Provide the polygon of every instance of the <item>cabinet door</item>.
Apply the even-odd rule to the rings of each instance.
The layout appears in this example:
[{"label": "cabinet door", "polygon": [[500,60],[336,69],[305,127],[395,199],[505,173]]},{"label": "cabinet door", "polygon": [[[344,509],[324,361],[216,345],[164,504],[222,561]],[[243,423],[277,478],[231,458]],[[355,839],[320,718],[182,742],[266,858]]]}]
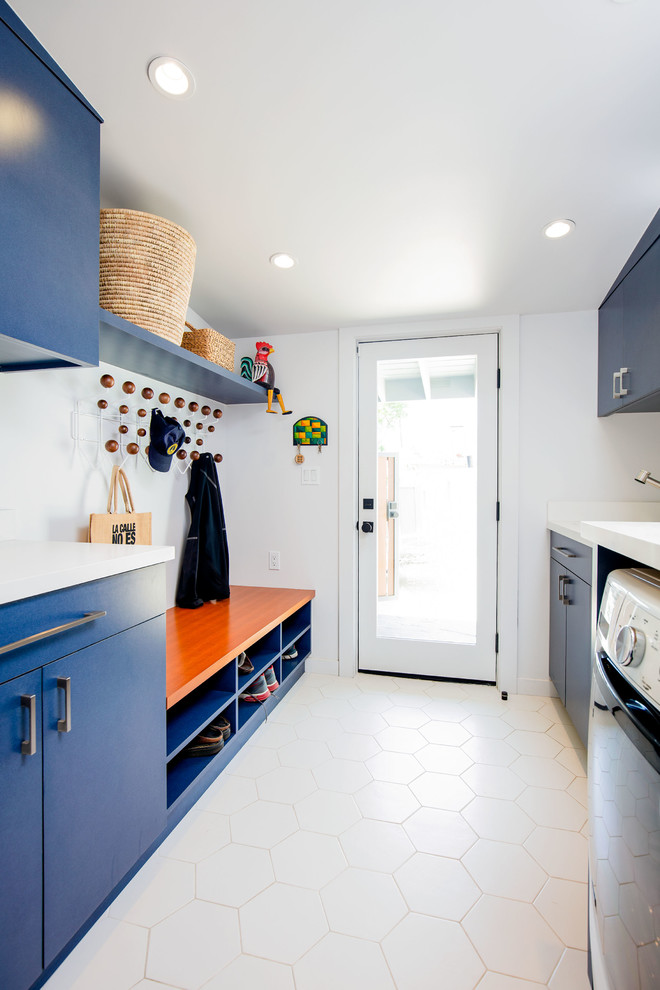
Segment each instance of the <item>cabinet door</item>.
[{"label": "cabinet door", "polygon": [[99,245],[99,121],[0,19],[0,83],[7,119],[15,123],[13,130],[3,129],[3,153],[0,157],[0,210],[2,218],[0,301],[0,365],[18,367],[50,367],[69,364],[98,364],[99,344],[98,293]]},{"label": "cabinet door", "polygon": [[598,416],[604,416],[621,408],[622,400],[613,396],[613,374],[621,369],[624,365],[623,322],[623,285],[620,285],[600,307],[598,317]]},{"label": "cabinet door", "polygon": [[591,675],[592,660],[591,651],[591,587],[579,578],[569,575],[571,582],[567,589],[570,604],[566,605],[566,694],[565,705],[568,713],[583,743],[586,748],[590,701]]},{"label": "cabinet door", "polygon": [[[166,826],[165,616],[160,616],[44,667],[44,958],[47,966],[82,926]],[[71,700],[66,711],[67,689]]]},{"label": "cabinet door", "polygon": [[566,696],[566,607],[560,599],[560,590],[564,583],[559,580],[567,577],[566,571],[556,561],[551,559],[550,564],[550,619],[549,642],[549,673],[561,701],[565,704]]},{"label": "cabinet door", "polygon": [[629,392],[622,402],[626,405],[660,390],[660,238],[654,243],[630,272],[623,283],[625,332],[624,345],[624,365],[629,368],[629,374],[623,378]]},{"label": "cabinet door", "polygon": [[[0,980],[3,990],[26,990],[42,972],[42,802],[41,671],[35,671],[0,685]],[[22,742],[30,740],[30,711],[22,702],[23,696],[34,699],[33,754],[22,753]]]}]

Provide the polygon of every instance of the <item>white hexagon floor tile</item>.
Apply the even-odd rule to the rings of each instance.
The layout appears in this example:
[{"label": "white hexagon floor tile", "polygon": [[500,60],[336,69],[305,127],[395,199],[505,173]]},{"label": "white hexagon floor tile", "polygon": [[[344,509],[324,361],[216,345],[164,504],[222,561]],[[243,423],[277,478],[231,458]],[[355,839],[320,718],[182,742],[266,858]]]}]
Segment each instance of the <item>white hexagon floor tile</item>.
[{"label": "white hexagon floor tile", "polygon": [[363,762],[381,751],[380,746],[372,736],[346,732],[339,736],[328,740],[328,746],[334,758]]},{"label": "white hexagon floor tile", "polygon": [[254,898],[239,910],[243,952],[286,964],[293,964],[328,932],[328,926],[318,892],[277,882]]},{"label": "white hexagon floor tile", "polygon": [[305,829],[331,835],[338,835],[359,819],[361,816],[353,796],[337,792],[318,790],[295,805],[295,810],[300,826]]},{"label": "white hexagon floor tile", "polygon": [[108,913],[110,917],[148,928],[158,923],[169,915],[195,898],[195,864],[177,860],[152,857],[117,897],[110,906]]},{"label": "white hexagon floor tile", "polygon": [[372,776],[363,763],[347,760],[335,759],[333,758],[314,769],[313,774],[318,786],[326,790],[348,793],[354,793],[371,781]]},{"label": "white hexagon floor tile", "polygon": [[408,728],[391,725],[376,734],[376,740],[383,750],[401,753],[414,753],[422,748],[426,745],[426,739],[414,728]]},{"label": "white hexagon floor tile", "polygon": [[464,816],[457,812],[428,808],[421,808],[404,821],[404,827],[411,841],[418,851],[453,858],[460,858],[477,840],[476,833],[465,820]]},{"label": "white hexagon floor tile", "polygon": [[[337,933],[330,932],[295,964],[294,969],[297,990],[368,990],[396,990],[393,980],[380,947],[375,943]],[[241,990],[248,990],[246,983]]]},{"label": "white hexagon floor tile", "polygon": [[263,723],[249,740],[247,745],[252,745],[264,748],[276,749],[296,739],[296,732],[293,726],[279,723],[274,723],[269,720],[265,723]]},{"label": "white hexagon floor tile", "polygon": [[461,927],[458,923],[410,913],[382,942],[382,947],[394,978],[397,990],[437,990],[446,979],[452,990],[474,990],[485,967]]},{"label": "white hexagon floor tile", "polygon": [[342,736],[343,732],[342,726],[338,720],[334,718],[318,718],[311,717],[295,724],[295,734],[300,739],[322,741],[330,742],[332,740]]},{"label": "white hexagon floor tile", "polygon": [[587,882],[587,839],[581,833],[568,830],[539,827],[535,829],[525,841],[524,846],[549,876],[580,882]]},{"label": "white hexagon floor tile", "polygon": [[461,775],[462,779],[476,795],[507,800],[513,800],[521,794],[526,784],[513,772],[513,764],[511,768],[496,766],[481,766],[475,764]]},{"label": "white hexagon floor tile", "polygon": [[534,822],[516,802],[484,797],[477,797],[463,809],[463,815],[470,825],[481,837],[496,840],[522,843],[534,829]]},{"label": "white hexagon floor tile", "polygon": [[483,839],[479,839],[462,858],[462,862],[483,892],[500,897],[532,902],[548,880],[547,875],[528,852],[520,845]]},{"label": "white hexagon floor tile", "polygon": [[389,725],[397,727],[415,729],[419,728],[430,721],[430,716],[422,709],[415,707],[408,707],[401,704],[401,700],[406,700],[399,694],[394,699],[395,705],[384,712],[383,716]]},{"label": "white hexagon floor tile", "polygon": [[283,766],[287,766],[311,769],[319,765],[332,756],[325,741],[321,740],[298,739],[282,747],[278,752],[280,762]]},{"label": "white hexagon floor tile", "polygon": [[564,946],[533,905],[519,901],[484,895],[463,920],[462,925],[488,968],[500,973],[543,984],[549,980],[563,953]]},{"label": "white hexagon floor tile", "polygon": [[352,866],[391,874],[415,852],[414,848],[402,826],[398,824],[363,818],[341,834],[340,842],[348,863]]},{"label": "white hexagon floor tile", "polygon": [[423,807],[432,808],[439,808],[452,811],[459,811],[474,799],[474,792],[460,776],[450,774],[436,773],[426,771],[410,783],[410,788]]},{"label": "white hexagon floor tile", "polygon": [[146,976],[152,980],[172,983],[183,990],[196,990],[236,957],[241,950],[237,910],[208,902],[196,900],[173,914],[151,930],[147,959]]},{"label": "white hexagon floor tile", "polygon": [[67,958],[44,986],[44,990],[130,990],[144,975],[149,932],[144,928],[103,916]]},{"label": "white hexagon floor tile", "polygon": [[[260,988],[268,988],[268,990],[295,990],[292,970],[290,966],[242,954],[208,982],[204,984],[203,990],[250,990]],[[154,984],[154,990],[158,990]]]},{"label": "white hexagon floor tile", "polygon": [[364,939],[377,941],[383,938],[407,913],[407,906],[391,875],[350,867],[321,890],[321,898],[331,930]]},{"label": "white hexagon floor tile", "polygon": [[460,747],[471,759],[476,764],[488,766],[509,766],[519,755],[518,751],[511,746],[507,740],[487,739],[480,737],[472,737]]},{"label": "white hexagon floor tile", "polygon": [[408,784],[423,772],[422,766],[411,754],[384,751],[366,761],[366,766],[374,779],[393,783]]},{"label": "white hexagon floor tile", "polygon": [[448,920],[459,921],[476,902],[481,895],[481,891],[461,862],[450,858],[422,853],[417,853],[396,871],[394,877],[411,911]]},{"label": "white hexagon floor tile", "polygon": [[399,823],[403,822],[411,815],[420,808],[419,802],[406,785],[381,781],[374,781],[368,784],[355,794],[355,800],[358,807],[364,817]]},{"label": "white hexagon floor tile", "polygon": [[[586,951],[587,945],[588,893],[587,884],[552,878],[550,878],[534,901],[536,908],[567,947]],[[634,932],[639,944],[651,943],[656,937],[652,922],[644,933],[636,932],[634,926],[629,924],[625,916],[625,908],[622,904],[622,916],[629,930]],[[627,889],[635,891],[634,885],[627,885]],[[648,909],[645,917],[648,922]]]},{"label": "white hexagon floor tile", "polygon": [[425,770],[442,773],[459,775],[469,768],[473,762],[469,755],[457,745],[431,744],[429,743],[415,753],[416,758]]},{"label": "white hexagon floor tile", "polygon": [[231,837],[228,816],[209,811],[198,812],[196,808],[173,831],[159,848],[159,855],[172,859],[177,859],[193,863],[199,862],[231,841]]},{"label": "white hexagon floor tile", "polygon": [[228,815],[238,811],[257,800],[258,796],[255,781],[249,778],[227,775],[223,775],[214,782],[201,800],[200,806],[207,810]]},{"label": "white hexagon floor tile", "polygon": [[197,898],[232,907],[239,907],[255,895],[273,883],[275,878],[269,854],[266,850],[234,842],[198,865],[197,870]]},{"label": "white hexagon floor tile", "polygon": [[280,766],[270,771],[257,780],[257,791],[260,798],[264,800],[280,803],[292,804],[302,799],[316,790],[317,784],[311,770],[305,768],[285,766]]},{"label": "white hexagon floor tile", "polygon": [[419,731],[429,743],[436,744],[442,746],[461,746],[472,738],[469,732],[463,728],[459,722],[454,722],[433,720],[420,727]]},{"label": "white hexagon floor tile", "polygon": [[268,848],[280,841],[298,828],[298,823],[292,807],[288,805],[266,801],[259,801],[230,816],[230,825],[233,842]]},{"label": "white hexagon floor tile", "polygon": [[337,838],[329,835],[299,830],[272,848],[271,855],[276,877],[281,882],[312,889],[319,889],[332,880],[347,868],[348,863]]}]

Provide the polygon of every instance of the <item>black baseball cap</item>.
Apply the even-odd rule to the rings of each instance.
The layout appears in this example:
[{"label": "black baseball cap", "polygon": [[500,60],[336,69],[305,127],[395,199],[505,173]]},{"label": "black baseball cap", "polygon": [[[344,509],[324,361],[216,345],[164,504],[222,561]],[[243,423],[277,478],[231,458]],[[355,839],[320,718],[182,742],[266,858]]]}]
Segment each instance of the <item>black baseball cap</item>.
[{"label": "black baseball cap", "polygon": [[151,415],[150,430],[150,441],[148,453],[149,463],[154,470],[162,472],[169,472],[173,456],[185,439],[185,430],[174,417],[165,417],[159,408],[154,408]]}]

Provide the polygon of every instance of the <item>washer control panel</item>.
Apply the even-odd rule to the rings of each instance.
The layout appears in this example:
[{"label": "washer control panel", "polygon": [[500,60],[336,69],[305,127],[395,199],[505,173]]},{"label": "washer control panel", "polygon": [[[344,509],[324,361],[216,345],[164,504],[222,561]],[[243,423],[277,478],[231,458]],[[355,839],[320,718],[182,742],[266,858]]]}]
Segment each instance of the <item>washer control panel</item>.
[{"label": "washer control panel", "polygon": [[622,672],[641,692],[651,698],[660,708],[660,573],[650,569],[641,568],[614,571],[608,576],[602,600],[597,633],[598,648],[607,654],[618,665]]}]

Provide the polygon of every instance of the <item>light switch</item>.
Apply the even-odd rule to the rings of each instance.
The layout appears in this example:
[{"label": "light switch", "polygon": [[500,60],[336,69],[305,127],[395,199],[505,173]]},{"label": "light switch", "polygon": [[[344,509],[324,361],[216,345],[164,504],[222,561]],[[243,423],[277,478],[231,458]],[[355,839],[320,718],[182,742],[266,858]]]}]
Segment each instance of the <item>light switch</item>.
[{"label": "light switch", "polygon": [[306,485],[320,485],[320,467],[303,467],[301,470],[301,484]]}]

